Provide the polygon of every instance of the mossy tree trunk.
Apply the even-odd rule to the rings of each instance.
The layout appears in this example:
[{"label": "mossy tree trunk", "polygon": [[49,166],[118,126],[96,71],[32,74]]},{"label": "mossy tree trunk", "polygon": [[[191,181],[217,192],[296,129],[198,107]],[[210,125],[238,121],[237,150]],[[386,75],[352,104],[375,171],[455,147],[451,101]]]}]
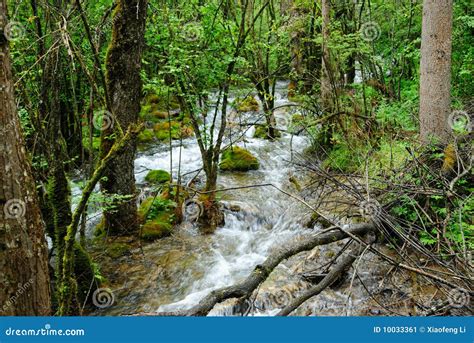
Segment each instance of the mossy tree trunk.
[{"label": "mossy tree trunk", "polygon": [[8,42],[3,34],[3,29],[7,23],[7,8],[5,0],[0,0],[0,177],[2,184],[0,191],[0,302],[0,315],[49,315],[51,310],[49,277],[47,259],[47,248],[44,233],[45,229],[40,210],[34,181],[32,177],[30,162],[28,158],[14,99],[9,47]]},{"label": "mossy tree trunk", "polygon": [[[146,18],[147,0],[119,0],[115,9],[111,42],[107,53],[106,66],[107,73],[106,78],[107,90],[109,94],[113,125],[103,126],[107,129],[102,131],[101,144],[101,157],[107,156],[115,140],[111,136],[116,133],[119,126],[124,129],[137,122],[140,109],[140,103],[142,94],[142,83],[140,75],[142,53],[144,44],[144,34]],[[101,181],[102,190],[108,194],[116,194],[127,198],[114,201],[113,209],[104,211],[105,229],[111,235],[137,234],[138,230],[138,223],[135,188],[134,167],[134,161],[136,150],[136,140],[132,140],[120,156],[114,160],[104,174],[105,179]]]}]

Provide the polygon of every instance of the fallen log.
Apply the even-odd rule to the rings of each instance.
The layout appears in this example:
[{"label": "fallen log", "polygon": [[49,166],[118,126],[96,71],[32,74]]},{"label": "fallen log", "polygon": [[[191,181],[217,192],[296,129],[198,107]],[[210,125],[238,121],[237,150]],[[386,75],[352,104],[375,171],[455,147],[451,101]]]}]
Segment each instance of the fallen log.
[{"label": "fallen log", "polygon": [[288,305],[279,312],[278,312],[276,316],[287,316],[296,309],[300,306],[306,301],[315,296],[319,294],[328,287],[329,287],[348,270],[356,259],[361,255],[364,250],[363,246],[356,242],[353,242],[354,248],[349,251],[334,267],[330,272],[326,274],[322,280],[317,284],[304,292],[298,297],[290,301]]},{"label": "fallen log", "polygon": [[[340,228],[334,228],[334,231],[326,232],[310,236],[301,241],[295,241],[274,250],[262,264],[256,266],[252,272],[246,279],[239,283],[226,287],[212,291],[206,296],[196,305],[190,309],[185,311],[155,313],[154,315],[163,316],[205,316],[212,310],[215,305],[228,299],[237,298],[248,298],[268,277],[275,268],[283,261],[301,252],[307,251],[311,250],[317,246],[329,244],[353,236],[361,237],[375,229],[374,225],[370,223],[362,223],[348,226],[347,232]],[[149,313],[141,315],[153,315]]]}]

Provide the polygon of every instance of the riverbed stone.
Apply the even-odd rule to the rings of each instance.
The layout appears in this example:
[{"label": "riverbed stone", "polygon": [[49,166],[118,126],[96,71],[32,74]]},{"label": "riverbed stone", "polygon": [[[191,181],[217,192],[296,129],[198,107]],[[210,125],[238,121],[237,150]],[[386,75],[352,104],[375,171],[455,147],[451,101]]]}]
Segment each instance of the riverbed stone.
[{"label": "riverbed stone", "polygon": [[242,171],[257,170],[259,167],[259,163],[258,159],[254,156],[247,150],[240,147],[234,146],[223,151],[220,162],[219,166],[222,171]]}]

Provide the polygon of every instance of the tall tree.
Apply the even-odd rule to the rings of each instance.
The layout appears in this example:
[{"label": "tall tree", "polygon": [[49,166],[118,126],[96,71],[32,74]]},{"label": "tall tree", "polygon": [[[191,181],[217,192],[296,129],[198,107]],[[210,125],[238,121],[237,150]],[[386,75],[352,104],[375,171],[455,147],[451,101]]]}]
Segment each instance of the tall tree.
[{"label": "tall tree", "polygon": [[423,0],[423,7],[422,33],[421,52],[420,75],[420,106],[419,110],[420,128],[420,135],[422,142],[428,143],[432,138],[444,143],[448,140],[450,133],[450,129],[447,123],[451,106],[450,98],[451,66],[452,24],[452,0]]},{"label": "tall tree", "polygon": [[[114,143],[113,134],[120,127],[124,129],[137,122],[139,113],[142,90],[142,83],[140,75],[147,7],[147,0],[119,0],[114,14],[112,38],[107,54],[106,67],[107,73],[106,80],[110,102],[109,106],[113,117],[104,118],[105,128],[102,132],[101,151],[102,157],[106,156]],[[114,200],[113,209],[104,211],[105,227],[109,234],[115,235],[135,233],[138,229],[137,210],[135,198],[134,158],[136,151],[136,141],[132,141],[122,155],[113,161],[105,173],[105,178],[101,181],[102,190],[108,194],[117,194],[128,198]]]},{"label": "tall tree", "polygon": [[331,75],[331,60],[330,55],[329,46],[328,46],[330,33],[329,29],[330,21],[330,0],[322,0],[322,5],[321,9],[322,13],[322,56],[321,88],[321,95],[322,103],[324,110],[330,111],[332,106],[331,93],[331,84],[330,79]]},{"label": "tall tree", "polygon": [[6,0],[0,0],[0,150],[0,177],[2,184],[0,191],[0,302],[0,314],[5,315],[49,315],[51,306],[50,301],[50,289],[44,224],[39,207],[34,180],[31,175],[31,167],[26,151],[13,93],[13,85],[8,43],[4,34],[7,23],[7,11]]}]

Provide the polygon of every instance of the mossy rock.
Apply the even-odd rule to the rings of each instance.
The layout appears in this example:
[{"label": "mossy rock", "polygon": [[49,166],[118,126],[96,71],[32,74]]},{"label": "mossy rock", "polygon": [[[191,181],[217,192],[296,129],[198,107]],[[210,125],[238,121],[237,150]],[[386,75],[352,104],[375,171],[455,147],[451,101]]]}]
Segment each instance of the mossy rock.
[{"label": "mossy rock", "polygon": [[146,105],[155,105],[155,108],[165,112],[169,109],[177,109],[180,107],[177,99],[174,95],[169,97],[166,95],[160,96],[156,94],[152,93],[146,96],[145,101]]},{"label": "mossy rock", "polygon": [[235,99],[235,106],[238,112],[255,112],[259,111],[259,104],[257,100],[252,96],[248,96],[244,99],[238,98]]},{"label": "mossy rock", "polygon": [[165,121],[167,122],[160,122],[154,125],[154,130],[155,136],[160,140],[169,140],[170,136],[170,130],[171,132],[171,139],[176,140],[183,138],[187,138],[192,136],[194,132],[191,126],[184,123],[182,124],[176,121],[170,121],[172,122]]},{"label": "mossy rock", "polygon": [[258,125],[256,128],[254,135],[254,138],[267,139],[281,138],[281,133],[278,129],[274,128],[275,137],[270,137],[268,133],[268,126],[264,125]]},{"label": "mossy rock", "polygon": [[115,259],[120,257],[126,254],[130,249],[130,245],[125,243],[115,242],[113,242],[108,245],[106,249],[106,254],[110,257]]},{"label": "mossy rock", "polygon": [[159,197],[148,197],[141,205],[138,210],[139,219],[143,223],[142,230],[142,237],[144,240],[151,241],[169,236],[172,232],[174,225],[176,222],[176,217],[174,211],[177,205],[173,201]]},{"label": "mossy rock", "polygon": [[244,171],[255,170],[259,168],[259,162],[256,157],[252,155],[249,151],[243,148],[239,147],[235,147],[226,149],[222,152],[221,159],[219,166],[222,171]]},{"label": "mossy rock", "polygon": [[153,221],[151,221],[144,224],[142,228],[142,239],[146,241],[152,241],[166,237],[171,235],[173,227],[173,225],[168,223]]},{"label": "mossy rock", "polygon": [[138,142],[141,143],[149,143],[151,142],[155,139],[155,135],[153,130],[151,129],[144,129],[138,136]]},{"label": "mossy rock", "polygon": [[170,175],[167,171],[163,170],[150,170],[145,177],[145,179],[148,183],[155,184],[163,184],[170,181]]}]

